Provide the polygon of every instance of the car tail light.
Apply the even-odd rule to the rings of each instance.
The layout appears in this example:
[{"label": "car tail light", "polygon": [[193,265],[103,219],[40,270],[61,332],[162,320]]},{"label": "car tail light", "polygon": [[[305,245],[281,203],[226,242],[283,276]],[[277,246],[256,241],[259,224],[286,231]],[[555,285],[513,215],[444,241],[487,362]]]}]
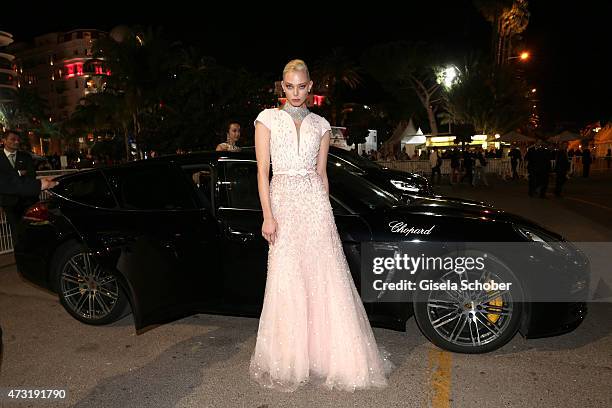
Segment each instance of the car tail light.
[{"label": "car tail light", "polygon": [[23,219],[31,222],[44,222],[49,220],[49,214],[47,204],[42,202],[38,202],[29,208],[24,215]]}]

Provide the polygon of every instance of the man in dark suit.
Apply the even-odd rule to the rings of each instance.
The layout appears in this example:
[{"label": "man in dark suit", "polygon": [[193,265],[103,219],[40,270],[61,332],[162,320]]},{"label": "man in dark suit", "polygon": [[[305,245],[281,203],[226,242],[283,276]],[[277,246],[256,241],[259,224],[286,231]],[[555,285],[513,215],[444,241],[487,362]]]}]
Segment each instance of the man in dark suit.
[{"label": "man in dark suit", "polygon": [[[11,196],[17,198],[21,197],[26,198],[33,197],[37,197],[41,191],[56,186],[58,183],[51,178],[44,178],[39,180],[35,178],[25,177],[18,176],[11,172],[6,174],[2,172],[0,175],[0,197]],[[0,366],[1,368],[3,355],[2,330],[0,326]]]},{"label": "man in dark suit", "polygon": [[[36,174],[32,157],[29,153],[23,151],[19,151],[20,143],[20,135],[15,131],[9,130],[4,132],[2,139],[4,147],[2,152],[0,152],[0,177],[5,179],[11,176],[17,176],[22,179],[31,181],[36,179]],[[0,205],[4,211],[8,222],[14,235],[16,226],[28,207],[33,204],[38,200],[38,193],[31,195],[0,194]]]}]

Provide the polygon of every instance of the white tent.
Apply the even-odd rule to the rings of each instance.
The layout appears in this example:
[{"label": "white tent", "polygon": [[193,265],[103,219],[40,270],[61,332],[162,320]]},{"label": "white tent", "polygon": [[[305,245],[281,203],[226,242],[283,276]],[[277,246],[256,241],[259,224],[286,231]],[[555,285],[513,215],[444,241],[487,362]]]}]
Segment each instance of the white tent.
[{"label": "white tent", "polygon": [[566,130],[557,135],[553,136],[548,139],[548,141],[556,143],[566,142],[581,139],[582,137],[581,135]]},{"label": "white tent", "polygon": [[498,141],[510,143],[511,142],[532,142],[536,140],[535,138],[521,134],[521,133],[515,131],[511,131],[511,132],[505,134],[501,136],[498,140]]}]

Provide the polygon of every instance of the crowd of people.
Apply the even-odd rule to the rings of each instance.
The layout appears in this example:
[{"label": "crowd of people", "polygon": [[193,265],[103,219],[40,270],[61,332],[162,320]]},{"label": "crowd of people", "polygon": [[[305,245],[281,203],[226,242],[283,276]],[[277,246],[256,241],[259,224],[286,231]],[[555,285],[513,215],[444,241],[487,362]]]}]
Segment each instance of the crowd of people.
[{"label": "crowd of people", "polygon": [[[383,160],[381,161],[412,160],[429,160],[431,152],[425,149],[420,150],[420,154],[417,150],[411,156],[402,148],[398,153],[390,152],[386,154],[376,150],[371,150],[362,152],[362,156],[374,161]],[[449,149],[445,149],[441,151],[436,150],[442,159],[451,159],[455,155],[460,155],[461,151],[458,147]],[[503,158],[502,149],[491,148],[487,150],[482,149],[482,153],[485,158]]]},{"label": "crowd of people", "polygon": [[[386,161],[411,160],[428,161],[431,169],[430,175],[432,184],[440,184],[442,175],[441,168],[445,159],[450,162],[449,180],[451,184],[467,182],[473,186],[480,184],[488,186],[487,174],[489,159],[509,158],[510,164],[510,174],[508,178],[515,180],[520,178],[519,166],[523,165],[527,172],[528,184],[528,195],[533,196],[546,197],[551,172],[555,175],[555,183],[554,192],[555,196],[560,197],[565,183],[574,162],[573,172],[581,172],[583,177],[589,177],[591,166],[594,160],[591,150],[587,147],[568,150],[568,144],[564,143],[553,147],[539,142],[526,149],[513,146],[507,150],[491,148],[486,150],[479,146],[473,149],[462,150],[457,147],[442,150],[435,147],[429,150],[423,149],[410,155],[402,149],[398,154],[393,153],[385,154],[372,150],[362,153],[363,157],[376,161]],[[612,158],[612,149],[608,149],[605,158],[607,167],[611,168]]]}]

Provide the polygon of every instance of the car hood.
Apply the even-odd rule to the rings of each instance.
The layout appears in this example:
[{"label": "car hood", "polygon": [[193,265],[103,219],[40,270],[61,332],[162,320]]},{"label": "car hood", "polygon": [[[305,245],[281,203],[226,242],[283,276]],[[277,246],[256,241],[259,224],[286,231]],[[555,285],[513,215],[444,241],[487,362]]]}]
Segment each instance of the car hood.
[{"label": "car hood", "polygon": [[[510,239],[514,241],[518,237],[514,227],[521,227],[541,232],[555,240],[564,239],[559,235],[530,220],[476,201],[442,197],[414,197],[410,204],[394,206],[373,214],[369,220],[374,230],[388,230],[389,222],[400,221],[405,222],[416,229],[422,229],[426,231],[435,225],[434,230],[446,237],[463,238],[469,240],[471,236],[481,237],[484,241],[485,235],[477,235],[486,232],[498,240]],[[432,238],[438,234],[431,234]]]},{"label": "car hood", "polygon": [[477,209],[477,208],[490,210],[496,208],[490,204],[485,202],[459,197],[436,195],[428,196],[424,196],[416,194],[404,194],[408,200],[408,204],[415,202],[421,202],[422,200],[429,199],[438,204],[443,203],[448,206],[456,208]]},{"label": "car hood", "polygon": [[431,215],[440,216],[473,217],[479,217],[494,218],[502,216],[505,212],[484,203],[477,201],[458,198],[441,196],[427,197],[412,195],[410,203],[404,206],[400,206],[396,211],[407,211],[413,213],[426,213]]}]

